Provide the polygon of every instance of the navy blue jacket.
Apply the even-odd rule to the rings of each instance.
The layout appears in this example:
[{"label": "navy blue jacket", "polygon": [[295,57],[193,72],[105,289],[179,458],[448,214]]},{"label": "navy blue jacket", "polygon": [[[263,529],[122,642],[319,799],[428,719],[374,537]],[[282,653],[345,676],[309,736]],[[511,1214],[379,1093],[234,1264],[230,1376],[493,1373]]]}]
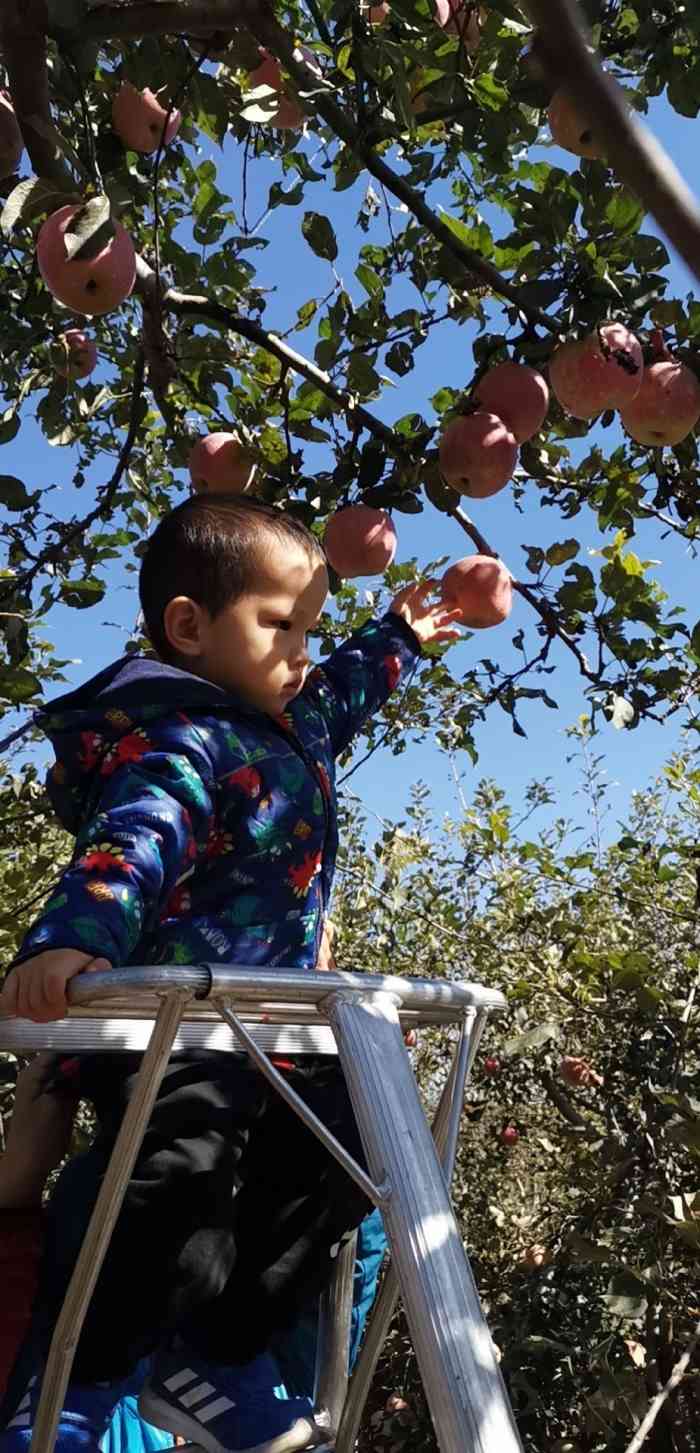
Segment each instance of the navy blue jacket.
[{"label": "navy blue jacket", "polygon": [[211,962],[315,967],[338,847],[334,760],[407,674],[420,654],[420,643],[403,619],[391,611],[379,621],[371,620],[311,672],[301,694],[275,719],[247,706],[226,690],[181,670],[144,657],[123,657],[77,690],[51,703],[41,720],[57,752],[46,786],[59,819],[77,838],[72,864],[61,876],[49,902],[24,939],[16,963],[44,950],[69,947],[106,957],[112,965]]}]

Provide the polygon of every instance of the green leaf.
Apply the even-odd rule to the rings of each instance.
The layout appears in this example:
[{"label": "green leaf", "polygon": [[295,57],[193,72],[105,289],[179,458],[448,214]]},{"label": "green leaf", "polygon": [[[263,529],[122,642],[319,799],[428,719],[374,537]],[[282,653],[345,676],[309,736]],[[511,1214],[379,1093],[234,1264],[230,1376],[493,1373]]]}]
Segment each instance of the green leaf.
[{"label": "green leaf", "polygon": [[367,293],[372,297],[380,297],[384,295],[384,285],[380,276],[370,267],[364,263],[360,263],[356,269],[355,274],[358,280]]},{"label": "green leaf", "polygon": [[644,208],[634,195],[621,188],[616,188],[610,200],[605,207],[605,218],[615,230],[623,234],[636,231],[644,218]]},{"label": "green leaf", "polygon": [[351,357],[348,369],[348,386],[351,392],[356,393],[365,398],[379,391],[381,387],[381,381],[370,361],[364,353],[354,352]]},{"label": "green leaf", "polygon": [[106,588],[104,582],[91,577],[76,581],[71,580],[62,582],[60,590],[61,598],[67,605],[77,609],[85,609],[97,603],[103,598]]},{"label": "green leaf", "polygon": [[16,436],[19,431],[21,422],[19,411],[15,407],[11,406],[0,416],[0,445],[8,443]]},{"label": "green leaf", "polygon": [[414,351],[408,342],[402,341],[394,344],[388,351],[386,355],[386,365],[399,376],[404,376],[414,368]]},{"label": "green leaf", "polygon": [[645,1314],[648,1300],[644,1282],[627,1269],[613,1276],[609,1283],[607,1291],[603,1298],[611,1314],[626,1320],[636,1321]]},{"label": "green leaf", "polygon": [[65,250],[68,260],[85,260],[94,258],[104,249],[115,236],[115,229],[112,217],[110,197],[101,193],[84,204],[71,220],[64,236]]},{"label": "green leaf", "polygon": [[304,198],[304,186],[302,181],[298,181],[294,186],[284,189],[280,183],[274,183],[270,189],[268,200],[268,208],[273,209],[279,205],[292,206],[298,206]]},{"label": "green leaf", "polygon": [[30,700],[34,697],[41,694],[41,684],[35,675],[30,671],[22,667],[0,667],[0,695],[16,705]]},{"label": "green leaf", "polygon": [[32,502],[23,482],[14,476],[8,475],[0,475],[0,502],[13,511],[20,511],[28,507]]},{"label": "green leaf", "polygon": [[40,177],[35,177],[21,182],[11,191],[4,204],[0,217],[0,229],[7,238],[19,221],[30,221],[44,212],[51,212],[70,201],[79,202],[81,197],[67,188],[62,188],[54,181],[48,181]]},{"label": "green leaf", "polygon": [[486,258],[490,258],[494,250],[493,238],[489,228],[485,222],[481,221],[470,227],[460,220],[441,210],[440,218],[447,226],[454,236],[468,248]]},{"label": "green leaf", "polygon": [[666,1133],[669,1139],[675,1143],[681,1145],[694,1152],[700,1152],[700,1121],[677,1117],[672,1120],[666,1127]]},{"label": "green leaf", "polygon": [[522,1056],[540,1048],[550,1041],[558,1041],[561,1036],[561,1027],[556,1021],[547,1021],[530,1030],[506,1040],[502,1046],[502,1052],[506,1057],[514,1058]]},{"label": "green leaf", "polygon": [[297,312],[297,326],[303,328],[307,327],[314,317],[318,308],[318,301],[315,299],[311,299],[301,306]]},{"label": "green leaf", "polygon": [[698,664],[700,664],[700,621],[698,621],[693,628],[690,639],[690,648],[689,653]]},{"label": "green leaf", "polygon": [[553,545],[548,548],[545,553],[545,558],[548,565],[555,566],[560,565],[574,558],[580,549],[580,542],[572,537],[568,539]]},{"label": "green leaf", "polygon": [[301,225],[302,233],[308,244],[316,255],[331,262],[337,258],[338,252],[337,242],[333,228],[329,220],[324,215],[314,212],[306,212]]}]

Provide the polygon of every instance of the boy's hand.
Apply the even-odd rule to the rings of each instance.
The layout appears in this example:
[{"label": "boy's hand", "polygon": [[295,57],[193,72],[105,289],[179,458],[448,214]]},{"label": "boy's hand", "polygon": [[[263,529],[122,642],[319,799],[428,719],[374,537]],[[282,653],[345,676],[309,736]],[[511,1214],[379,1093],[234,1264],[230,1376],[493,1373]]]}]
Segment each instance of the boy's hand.
[{"label": "boy's hand", "polygon": [[448,624],[461,618],[461,610],[457,608],[448,608],[441,599],[429,604],[428,596],[439,590],[439,582],[432,579],[405,587],[393,600],[390,611],[402,616],[422,644],[432,641],[444,641],[462,639],[462,632]]},{"label": "boy's hand", "polygon": [[22,1017],[41,1023],[63,1018],[67,1012],[66,987],[69,980],[83,970],[96,971],[110,969],[111,965],[107,959],[72,949],[57,949],[40,953],[10,970],[0,994],[0,1015]]}]

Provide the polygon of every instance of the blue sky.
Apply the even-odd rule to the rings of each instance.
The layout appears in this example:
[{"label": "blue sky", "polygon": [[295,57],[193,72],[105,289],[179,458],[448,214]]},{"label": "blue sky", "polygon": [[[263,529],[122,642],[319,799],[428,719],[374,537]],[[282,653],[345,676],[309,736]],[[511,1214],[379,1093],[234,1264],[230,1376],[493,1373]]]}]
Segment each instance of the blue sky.
[{"label": "blue sky", "polygon": [[[584,829],[588,819],[587,803],[579,796],[565,729],[586,707],[575,664],[563,649],[552,654],[557,673],[541,681],[560,704],[556,713],[535,703],[521,711],[527,741],[514,736],[509,719],[494,709],[477,738],[479,761],[475,768],[465,756],[458,764],[467,798],[480,776],[494,777],[515,801],[532,778],[551,778],[560,814],[573,817]],[[307,298],[323,295],[332,286],[332,269],[313,255],[298,230],[297,214],[280,206],[259,230],[270,246],[254,256],[261,283],[270,289],[264,323],[272,331],[286,331]],[[67,683],[75,686],[119,653],[135,617],[134,579],[117,566],[110,573],[108,595],[99,606],[83,613],[56,606],[47,622],[46,633],[63,655],[81,660],[66,669]],[[430,397],[440,386],[464,387],[471,377],[473,328],[445,324],[433,330],[429,341],[416,354],[414,370],[369,407],[388,423],[415,409],[431,419]],[[395,759],[380,751],[354,775],[351,786],[376,813],[400,818],[412,782],[421,779],[430,784],[432,806],[439,812],[457,813],[456,791],[447,761],[426,742]],[[543,546],[576,533],[582,541],[582,554],[603,544],[592,518],[584,514],[563,525],[553,510],[542,510],[533,489],[533,506],[518,513],[509,488],[491,500],[469,502],[476,522],[516,574],[523,572],[522,542]],[[85,488],[77,495],[69,484],[76,460],[73,448],[51,448],[32,419],[26,417],[19,435],[3,449],[1,472],[21,476],[29,488],[57,486],[50,503],[59,514],[85,513],[92,490],[111,474],[112,462],[105,457],[90,473]],[[614,818],[624,814],[631,790],[644,786],[681,742],[679,717],[664,727],[649,722],[632,733],[605,728],[595,744],[604,753],[613,789],[608,833],[614,836]],[[304,207],[326,213],[335,226],[341,250],[335,267],[349,293],[360,304],[365,294],[354,276],[358,239],[354,224],[367,179],[340,195],[321,185],[307,187]],[[454,523],[428,505],[421,516],[395,515],[399,538],[398,561],[416,556],[421,563],[445,554],[453,559],[470,552],[471,544]],[[642,557],[661,561],[656,574],[677,603],[689,606],[691,626],[696,618],[697,566],[683,541],[662,540],[655,522],[642,527],[634,548]],[[698,189],[697,124],[674,113],[662,99],[653,102],[648,120],[690,185]],[[453,671],[485,655],[512,657],[509,637],[522,625],[532,644],[534,619],[526,603],[517,598],[509,624],[495,631],[479,632],[453,650]],[[238,208],[242,189],[242,150],[227,139],[222,156],[203,138],[202,156],[213,154],[220,168],[219,185]],[[263,158],[248,164],[248,221],[263,213],[269,188],[280,176],[277,162]],[[671,261],[669,294],[684,296],[694,285],[683,263]],[[392,310],[418,301],[407,280],[391,291]],[[606,453],[619,442],[618,422],[605,431],[595,431]],[[314,331],[291,338],[292,345],[312,356]],[[545,155],[570,168],[576,159],[550,149],[530,155]],[[361,241],[385,240],[383,221]],[[108,365],[92,377],[117,384]],[[307,454],[310,467],[322,461],[318,445]],[[392,218],[397,232],[405,218],[397,210]],[[644,231],[657,230],[647,221]],[[313,158],[313,140],[306,147]]]}]

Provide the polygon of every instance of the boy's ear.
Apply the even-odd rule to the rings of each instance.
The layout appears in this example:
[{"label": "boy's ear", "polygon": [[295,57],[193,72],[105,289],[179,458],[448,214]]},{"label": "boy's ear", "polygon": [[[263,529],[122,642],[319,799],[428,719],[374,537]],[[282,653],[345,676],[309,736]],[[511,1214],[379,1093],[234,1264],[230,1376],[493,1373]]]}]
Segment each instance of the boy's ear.
[{"label": "boy's ear", "polygon": [[208,616],[204,608],[187,596],[175,596],[167,603],[163,615],[163,630],[172,649],[180,655],[187,657],[195,657],[200,655],[203,648],[203,634]]}]

